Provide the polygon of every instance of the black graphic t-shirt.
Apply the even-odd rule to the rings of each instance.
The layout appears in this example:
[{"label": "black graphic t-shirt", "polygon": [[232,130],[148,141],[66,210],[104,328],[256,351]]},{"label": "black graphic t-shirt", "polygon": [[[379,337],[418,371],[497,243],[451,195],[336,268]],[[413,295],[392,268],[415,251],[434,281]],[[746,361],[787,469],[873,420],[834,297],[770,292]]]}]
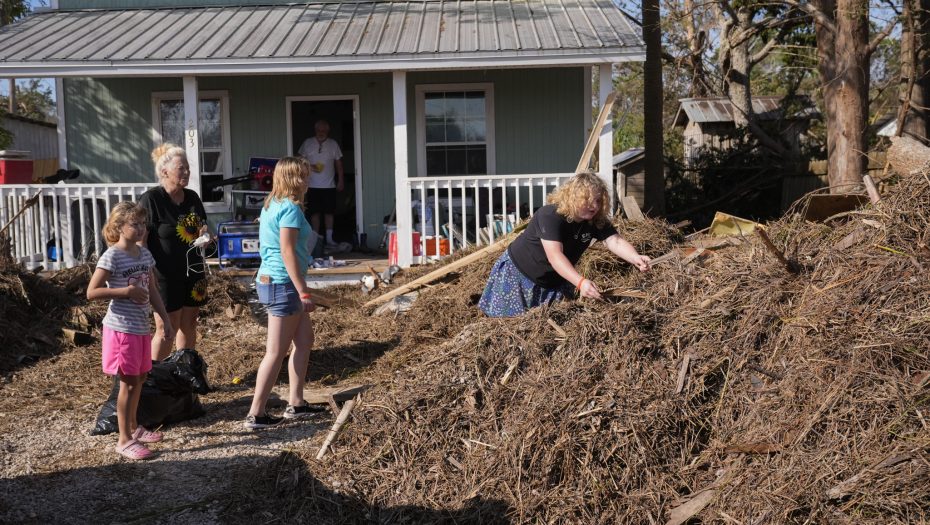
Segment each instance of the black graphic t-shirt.
[{"label": "black graphic t-shirt", "polygon": [[597,228],[588,222],[568,222],[565,217],[556,212],[556,206],[547,205],[540,208],[534,215],[526,229],[509,247],[510,258],[522,273],[536,284],[546,288],[555,288],[567,282],[556,271],[549,262],[541,240],[557,241],[563,243],[563,253],[572,265],[576,264],[593,239],[603,241],[619,232],[609,223],[603,228]]},{"label": "black graphic t-shirt", "polygon": [[156,263],[155,272],[157,278],[186,278],[188,269],[187,254],[194,240],[199,237],[201,228],[206,222],[207,216],[200,197],[193,190],[183,189],[184,200],[179,204],[174,202],[163,187],[159,186],[144,193],[140,199],[139,204],[148,210],[147,229],[149,233],[147,243]]}]

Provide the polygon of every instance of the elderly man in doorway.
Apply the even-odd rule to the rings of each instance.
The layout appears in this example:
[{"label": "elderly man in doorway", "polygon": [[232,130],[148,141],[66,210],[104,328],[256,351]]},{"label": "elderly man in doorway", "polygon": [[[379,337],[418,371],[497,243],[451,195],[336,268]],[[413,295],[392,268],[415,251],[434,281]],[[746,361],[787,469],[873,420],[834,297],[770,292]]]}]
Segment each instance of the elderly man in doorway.
[{"label": "elderly man in doorway", "polygon": [[[344,176],[341,149],[335,140],[328,138],[329,130],[329,124],[323,120],[318,120],[315,125],[315,136],[305,140],[299,149],[299,154],[309,161],[311,170],[306,201],[306,206],[311,227],[320,235],[320,213],[324,215],[326,233],[325,239],[326,245],[337,245],[332,237],[334,221],[333,214],[335,210],[337,198],[336,194],[344,189]],[[334,176],[338,173],[338,179]]]}]

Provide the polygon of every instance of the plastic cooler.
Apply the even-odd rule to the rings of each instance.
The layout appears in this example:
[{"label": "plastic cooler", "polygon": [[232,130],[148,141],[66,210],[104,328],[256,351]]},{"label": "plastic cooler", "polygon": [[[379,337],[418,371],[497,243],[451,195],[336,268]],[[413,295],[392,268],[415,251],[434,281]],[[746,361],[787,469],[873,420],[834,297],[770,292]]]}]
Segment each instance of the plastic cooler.
[{"label": "plastic cooler", "polygon": [[0,157],[0,184],[29,184],[32,182],[33,168],[33,160],[12,159]]}]

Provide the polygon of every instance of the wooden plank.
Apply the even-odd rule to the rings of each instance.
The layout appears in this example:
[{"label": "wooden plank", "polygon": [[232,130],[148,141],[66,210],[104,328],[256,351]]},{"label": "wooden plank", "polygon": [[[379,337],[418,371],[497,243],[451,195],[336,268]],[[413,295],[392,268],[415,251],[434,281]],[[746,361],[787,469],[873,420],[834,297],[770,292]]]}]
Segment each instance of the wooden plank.
[{"label": "wooden plank", "polygon": [[865,196],[848,194],[844,195],[812,195],[804,219],[813,222],[821,222],[837,214],[853,210],[869,201]]},{"label": "wooden plank", "polygon": [[[601,132],[607,117],[610,113],[616,96],[616,92],[611,92],[607,97],[601,109],[594,127],[592,130],[582,156],[574,173],[579,173],[587,169],[595,147],[599,141]],[[611,162],[610,155],[606,155],[602,161]]]},{"label": "wooden plank", "polygon": [[634,222],[641,222],[645,221],[645,217],[635,199],[633,196],[626,196],[621,199],[622,205],[627,218]]},{"label": "wooden plank", "polygon": [[[439,279],[449,274],[457,271],[489,255],[494,255],[507,247],[517,236],[510,236],[480,250],[455,262],[441,268],[398,288],[373,299],[364,304],[363,307],[371,306],[380,304],[392,299],[397,296],[416,290],[431,282]],[[514,228],[513,233],[517,233],[523,230],[528,223],[524,223]]]},{"label": "wooden plank", "polygon": [[311,289],[311,295],[317,305],[327,308],[333,308],[339,306],[351,308],[357,308],[361,305],[357,301],[339,296],[335,294],[318,289]]}]

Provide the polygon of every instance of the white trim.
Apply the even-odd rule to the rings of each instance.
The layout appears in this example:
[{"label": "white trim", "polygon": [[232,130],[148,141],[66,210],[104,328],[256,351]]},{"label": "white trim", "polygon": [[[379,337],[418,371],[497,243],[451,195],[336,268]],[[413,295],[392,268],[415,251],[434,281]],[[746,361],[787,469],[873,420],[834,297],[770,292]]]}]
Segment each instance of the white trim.
[{"label": "white trim", "polygon": [[645,46],[633,46],[610,52],[600,49],[570,49],[546,51],[531,51],[525,50],[501,52],[471,53],[434,53],[429,56],[409,54],[395,55],[371,55],[319,57],[302,57],[271,59],[237,59],[106,61],[47,61],[0,63],[0,78],[65,77],[113,77],[191,75],[196,76],[258,74],[294,74],[311,73],[413,71],[437,69],[449,70],[563,66],[568,67],[606,63],[645,61]]},{"label": "white trim", "polygon": [[407,124],[407,87],[405,71],[394,71],[392,77],[392,89],[394,136],[395,184],[395,197],[397,233],[397,243],[398,265],[404,268],[409,267],[412,263],[412,233],[411,196],[408,182],[409,176]]},{"label": "white trim", "polygon": [[50,0],[49,4],[50,9],[55,10],[59,9],[59,0]]},{"label": "white trim", "polygon": [[[487,154],[487,175],[496,175],[495,120],[494,91],[494,83],[452,83],[450,84],[419,84],[415,86],[416,135],[417,153],[417,177],[427,177],[426,170],[425,108],[425,92],[485,91],[486,148]],[[447,176],[438,176],[446,179]]]},{"label": "white trim", "polygon": [[57,119],[58,149],[59,165],[60,169],[68,169],[67,140],[67,133],[65,107],[65,96],[64,92],[63,79],[59,77],[55,79],[56,89],[56,105]]},{"label": "white trim", "polygon": [[353,104],[353,123],[355,176],[356,233],[364,233],[363,192],[360,121],[360,95],[322,95],[320,96],[295,96],[285,97],[286,107],[287,156],[294,155],[291,103],[295,101],[318,101],[351,100]]},{"label": "white trim", "polygon": [[195,192],[202,197],[199,150],[200,150],[199,111],[198,83],[195,76],[183,76],[184,95],[183,99],[186,128],[184,136],[184,147],[186,151],[190,168],[190,181],[188,185]]},{"label": "white trim", "polygon": [[592,83],[592,66],[583,66],[583,73],[584,77],[583,82],[583,125],[582,129],[583,133],[582,140],[580,147],[583,152],[588,139],[588,134],[592,127],[592,106],[591,102],[593,98]]},{"label": "white trim", "polygon": [[[616,198],[616,189],[613,182],[612,148],[613,142],[612,110],[607,116],[599,137],[599,154],[598,175],[607,185],[610,194],[607,205],[611,207],[610,213],[614,212],[612,208]],[[600,64],[599,69],[599,102],[602,109],[609,94],[613,92],[612,75],[612,64]]]},{"label": "white trim", "polygon": [[[224,178],[232,178],[231,130],[229,100],[230,99],[228,90],[204,90],[198,92],[198,102],[203,99],[221,99],[223,152]],[[151,93],[152,130],[153,147],[160,145],[164,140],[161,134],[161,117],[159,104],[161,100],[184,100],[184,91],[161,91]],[[224,192],[224,202],[203,202],[205,210],[209,213],[224,213],[232,211],[234,200],[230,192]]]}]

